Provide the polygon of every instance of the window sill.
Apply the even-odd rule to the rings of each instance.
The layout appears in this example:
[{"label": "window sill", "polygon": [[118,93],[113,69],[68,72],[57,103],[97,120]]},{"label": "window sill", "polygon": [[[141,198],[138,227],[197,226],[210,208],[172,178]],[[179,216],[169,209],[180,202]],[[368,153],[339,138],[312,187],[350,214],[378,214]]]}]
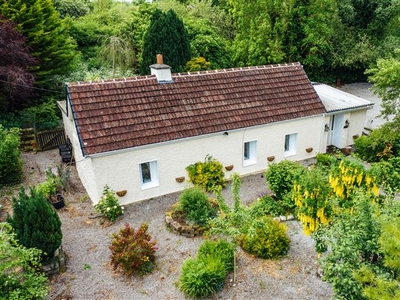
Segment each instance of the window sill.
[{"label": "window sill", "polygon": [[243,165],[244,167],[248,166],[255,165],[257,162],[253,160],[245,160],[247,161],[243,161]]},{"label": "window sill", "polygon": [[157,182],[149,182],[151,183],[142,184],[141,186],[141,190],[146,190],[151,188],[158,187],[159,185],[159,183]]},{"label": "window sill", "polygon": [[295,156],[296,154],[296,152],[284,152],[284,157]]}]

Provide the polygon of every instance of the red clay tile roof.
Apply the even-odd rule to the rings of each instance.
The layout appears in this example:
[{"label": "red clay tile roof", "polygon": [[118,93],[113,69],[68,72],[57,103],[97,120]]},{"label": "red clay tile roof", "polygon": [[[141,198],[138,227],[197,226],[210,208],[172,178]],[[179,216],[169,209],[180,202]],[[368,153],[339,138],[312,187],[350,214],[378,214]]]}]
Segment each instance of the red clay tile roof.
[{"label": "red clay tile roof", "polygon": [[179,74],[172,74],[173,83],[158,84],[155,75],[132,78],[88,83],[68,83],[67,88],[80,138],[86,155],[191,137],[201,135],[226,131],[321,114],[327,112],[300,64],[291,64],[262,66]]}]

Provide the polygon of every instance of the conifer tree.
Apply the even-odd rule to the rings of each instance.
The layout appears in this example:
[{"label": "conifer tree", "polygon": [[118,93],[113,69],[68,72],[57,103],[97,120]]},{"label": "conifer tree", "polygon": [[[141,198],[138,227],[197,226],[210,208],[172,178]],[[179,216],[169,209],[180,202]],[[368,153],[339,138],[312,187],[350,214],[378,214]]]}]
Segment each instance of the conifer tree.
[{"label": "conifer tree", "polygon": [[28,248],[36,248],[43,251],[42,259],[46,260],[52,257],[54,253],[59,247],[61,245],[62,239],[61,222],[57,213],[52,207],[43,194],[38,192],[34,187],[30,187],[30,195],[26,194],[24,188],[20,188],[19,197],[13,197],[12,206],[13,212],[12,217],[8,216],[7,221],[14,229],[18,243]]},{"label": "conifer tree", "polygon": [[181,19],[180,20],[173,10],[169,10],[166,14],[158,9],[153,13],[148,30],[145,34],[142,57],[139,70],[142,75],[151,73],[150,72],[149,66],[155,63],[156,55],[161,53],[163,56],[164,63],[170,66],[172,72],[179,72],[184,70],[186,64],[190,59],[190,47],[188,34]]},{"label": "conifer tree", "polygon": [[17,0],[9,0],[3,2],[0,7],[0,14],[17,24],[17,29],[22,35],[26,37],[27,44],[31,50],[31,55],[37,59],[38,63],[33,69],[36,83],[42,86],[50,86],[55,75],[63,75],[70,70],[71,64],[75,55],[75,44],[69,35],[63,22],[55,8],[51,0],[27,0],[23,1]]}]

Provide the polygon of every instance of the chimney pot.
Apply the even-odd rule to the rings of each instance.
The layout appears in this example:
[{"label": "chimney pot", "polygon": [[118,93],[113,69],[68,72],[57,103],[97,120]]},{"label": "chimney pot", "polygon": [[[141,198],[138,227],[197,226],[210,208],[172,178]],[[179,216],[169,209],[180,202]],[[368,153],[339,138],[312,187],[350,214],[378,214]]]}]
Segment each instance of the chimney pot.
[{"label": "chimney pot", "polygon": [[157,54],[157,63],[150,66],[151,74],[152,75],[156,75],[156,77],[159,83],[173,83],[171,71],[171,67],[163,63],[163,58],[162,54]]},{"label": "chimney pot", "polygon": [[156,59],[157,57],[157,64],[163,64],[163,58],[162,54],[157,54]]}]

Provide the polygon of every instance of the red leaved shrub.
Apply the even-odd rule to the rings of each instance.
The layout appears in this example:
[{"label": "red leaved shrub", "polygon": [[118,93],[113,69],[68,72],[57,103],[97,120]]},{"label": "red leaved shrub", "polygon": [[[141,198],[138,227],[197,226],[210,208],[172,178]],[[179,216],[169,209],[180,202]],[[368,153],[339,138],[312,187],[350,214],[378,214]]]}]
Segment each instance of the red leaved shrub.
[{"label": "red leaved shrub", "polygon": [[112,240],[110,248],[111,252],[111,263],[114,269],[122,269],[125,274],[130,275],[136,274],[143,275],[151,272],[154,266],[156,248],[155,246],[157,242],[156,240],[151,241],[152,237],[147,232],[148,226],[147,222],[140,225],[139,229],[135,231],[129,224],[125,224],[125,228],[121,228],[119,232],[112,235]]}]

